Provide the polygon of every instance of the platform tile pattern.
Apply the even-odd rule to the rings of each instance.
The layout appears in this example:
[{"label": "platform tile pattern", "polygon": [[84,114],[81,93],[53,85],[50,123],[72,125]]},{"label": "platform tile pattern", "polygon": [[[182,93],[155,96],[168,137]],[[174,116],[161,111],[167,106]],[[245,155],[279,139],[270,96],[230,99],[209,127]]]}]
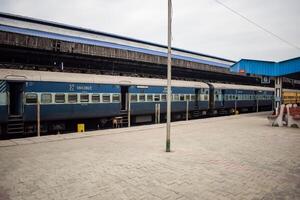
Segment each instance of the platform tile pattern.
[{"label": "platform tile pattern", "polygon": [[147,126],[148,128],[134,128],[130,131],[116,134],[126,129],[116,129],[111,134],[88,137],[30,144],[20,144],[12,146],[0,147],[0,199],[28,200],[35,199],[43,200],[48,199],[109,200],[125,199],[138,200],[176,200],[209,199],[213,200],[222,199],[300,199],[300,130],[293,128],[276,128],[268,126],[264,115],[250,115],[214,118],[174,123],[172,130],[172,153],[164,153],[165,129],[162,125]]}]

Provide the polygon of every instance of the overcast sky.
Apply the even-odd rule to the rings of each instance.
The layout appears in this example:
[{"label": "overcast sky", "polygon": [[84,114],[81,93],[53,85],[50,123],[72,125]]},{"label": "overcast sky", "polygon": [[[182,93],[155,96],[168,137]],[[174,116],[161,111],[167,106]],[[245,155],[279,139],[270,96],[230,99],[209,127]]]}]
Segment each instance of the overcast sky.
[{"label": "overcast sky", "polygon": [[[173,0],[173,44],[172,46],[215,56],[236,60],[243,58],[270,60],[278,61],[300,56],[300,50],[290,46],[283,42],[264,32],[256,27],[223,7],[214,0]],[[140,39],[162,44],[167,44],[167,0],[0,0],[0,11],[53,21],[78,26]],[[299,47],[300,45],[300,0],[219,0],[245,16],[288,41]]]}]

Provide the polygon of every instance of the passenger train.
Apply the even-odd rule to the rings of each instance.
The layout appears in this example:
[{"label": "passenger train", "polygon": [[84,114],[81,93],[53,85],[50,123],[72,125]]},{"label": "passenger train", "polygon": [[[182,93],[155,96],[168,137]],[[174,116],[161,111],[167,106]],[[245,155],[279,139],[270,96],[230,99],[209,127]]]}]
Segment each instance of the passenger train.
[{"label": "passenger train", "polygon": [[[4,69],[0,69],[0,129],[2,134],[28,134],[36,132],[37,111],[38,107],[40,111],[41,132],[48,133],[75,131],[78,123],[85,123],[88,131],[101,128],[111,126],[114,118],[120,116],[124,116],[124,123],[127,115],[130,124],[147,123],[155,122],[157,115],[163,122],[166,117],[166,80],[160,79],[102,75],[39,71]],[[172,83],[172,119],[175,120],[183,119],[187,116],[193,118],[205,115],[229,114],[239,111],[255,111],[258,109],[263,109],[272,110],[274,88],[228,84],[173,80]]]}]

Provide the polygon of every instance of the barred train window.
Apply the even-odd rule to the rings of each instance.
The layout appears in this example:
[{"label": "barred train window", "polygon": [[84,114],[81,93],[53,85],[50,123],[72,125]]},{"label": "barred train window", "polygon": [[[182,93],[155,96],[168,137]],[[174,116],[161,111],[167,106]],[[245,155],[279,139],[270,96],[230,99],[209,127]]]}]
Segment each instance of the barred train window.
[{"label": "barred train window", "polygon": [[225,95],[224,97],[225,101],[228,101],[228,95]]},{"label": "barred train window", "polygon": [[99,103],[100,101],[100,95],[98,94],[92,94],[92,102],[95,103]]},{"label": "barred train window", "polygon": [[77,94],[68,94],[68,103],[77,103]]},{"label": "barred train window", "polygon": [[111,101],[110,94],[103,94],[102,97],[103,102],[110,102]]},{"label": "barred train window", "polygon": [[26,103],[37,103],[37,94],[33,93],[30,93],[26,94]]},{"label": "barred train window", "polygon": [[41,103],[52,103],[52,95],[50,94],[41,94]]},{"label": "barred train window", "polygon": [[148,94],[147,97],[147,101],[153,101],[153,95],[152,94]]},{"label": "barred train window", "polygon": [[166,94],[162,94],[161,97],[161,101],[166,101],[167,99],[167,98]]},{"label": "barred train window", "polygon": [[146,97],[145,94],[140,94],[139,96],[139,100],[140,102],[144,102]]},{"label": "barred train window", "polygon": [[131,102],[136,102],[137,100],[137,94],[131,94]]},{"label": "barred train window", "polygon": [[80,102],[89,102],[89,94],[80,94]]},{"label": "barred train window", "polygon": [[204,100],[207,101],[208,99],[208,95],[204,95]]},{"label": "barred train window", "polygon": [[112,98],[113,102],[120,102],[120,95],[118,94],[113,94],[113,97]]},{"label": "barred train window", "polygon": [[65,94],[55,94],[55,103],[65,103]]},{"label": "barred train window", "polygon": [[190,95],[188,94],[186,94],[185,100],[188,101],[190,101]]},{"label": "barred train window", "polygon": [[179,101],[179,94],[174,94],[173,98],[175,98],[172,100],[176,101]]},{"label": "barred train window", "polygon": [[184,95],[182,93],[180,96],[180,101],[184,101]]},{"label": "barred train window", "polygon": [[195,101],[195,95],[193,93],[191,96],[191,101]]},{"label": "barred train window", "polygon": [[159,94],[155,94],[154,97],[154,101],[160,101],[160,95]]}]

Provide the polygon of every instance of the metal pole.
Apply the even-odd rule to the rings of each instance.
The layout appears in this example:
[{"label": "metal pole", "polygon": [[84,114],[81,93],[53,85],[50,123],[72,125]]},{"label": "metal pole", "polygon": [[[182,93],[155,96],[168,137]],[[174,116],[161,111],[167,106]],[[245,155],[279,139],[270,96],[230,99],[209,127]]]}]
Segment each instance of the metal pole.
[{"label": "metal pole", "polygon": [[127,97],[128,107],[128,127],[132,126],[131,125],[131,97],[130,93],[127,93]]},{"label": "metal pole", "polygon": [[40,103],[38,99],[37,100],[37,136],[40,137]]},{"label": "metal pole", "polygon": [[237,94],[237,90],[236,89],[236,93],[234,97],[235,101],[235,108],[234,113],[236,116],[237,112],[237,98],[238,98]]},{"label": "metal pole", "polygon": [[282,102],[281,103],[282,93],[282,77],[276,77],[275,80],[275,99],[276,115],[277,115],[281,104]]},{"label": "metal pole", "polygon": [[189,100],[187,100],[186,103],[186,120],[190,120],[188,119],[189,109]]},{"label": "metal pole", "polygon": [[166,152],[170,152],[170,141],[171,115],[171,14],[172,4],[172,0],[168,0],[168,57],[167,76],[167,125],[166,129],[167,133],[166,136]]},{"label": "metal pole", "polygon": [[157,105],[159,104],[155,104],[155,124],[156,124],[158,120],[157,119],[157,111],[158,113],[157,109]]},{"label": "metal pole", "polygon": [[158,112],[157,110],[158,114],[158,123],[160,123],[160,104],[158,104]]},{"label": "metal pole", "polygon": [[257,98],[257,107],[256,112],[259,112],[259,95]]}]

